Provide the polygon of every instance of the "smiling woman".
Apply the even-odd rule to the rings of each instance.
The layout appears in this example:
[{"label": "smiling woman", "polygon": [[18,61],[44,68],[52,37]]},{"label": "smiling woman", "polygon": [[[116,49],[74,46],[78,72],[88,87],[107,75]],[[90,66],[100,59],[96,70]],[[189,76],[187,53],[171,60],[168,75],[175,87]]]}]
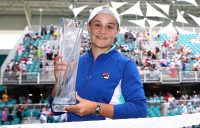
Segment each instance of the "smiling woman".
[{"label": "smiling woman", "polygon": [[[79,60],[77,76],[76,81],[76,89],[77,93],[76,97],[77,101],[77,104],[68,106],[65,109],[68,113],[67,121],[79,121],[100,120],[104,120],[108,118],[115,119],[140,118],[147,116],[147,111],[146,98],[144,94],[143,86],[141,82],[138,70],[134,61],[124,56],[118,52],[113,43],[115,38],[119,32],[120,20],[119,15],[115,9],[108,7],[101,6],[96,8],[92,11],[88,20],[87,29],[90,34],[91,48],[88,52],[81,56]],[[51,104],[55,96],[56,88],[59,82],[56,82],[54,88],[52,92],[52,97],[50,102]],[[59,69],[56,69],[63,62],[60,63],[56,61],[55,68],[55,75]],[[63,113],[58,113],[54,112],[54,114],[61,114]]]},{"label": "smiling woman", "polygon": [[95,16],[95,17],[88,25],[88,31],[90,34],[90,38],[92,43],[91,44],[94,57],[95,60],[101,54],[109,50],[112,46],[114,39],[117,35],[119,31],[118,24],[115,19],[114,17],[109,14],[105,13],[100,13]]}]

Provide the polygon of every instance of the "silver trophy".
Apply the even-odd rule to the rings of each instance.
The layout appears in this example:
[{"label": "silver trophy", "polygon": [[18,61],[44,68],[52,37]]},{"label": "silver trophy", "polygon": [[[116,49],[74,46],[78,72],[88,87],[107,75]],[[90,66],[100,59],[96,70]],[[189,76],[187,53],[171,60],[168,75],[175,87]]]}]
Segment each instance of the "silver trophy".
[{"label": "silver trophy", "polygon": [[67,106],[71,105],[76,104],[76,90],[75,90],[77,71],[79,58],[80,52],[80,48],[82,36],[83,29],[84,25],[84,21],[82,20],[70,19],[62,18],[61,21],[61,25],[62,27],[60,36],[60,42],[59,47],[60,45],[60,51],[62,55],[62,60],[66,66],[64,70],[58,71],[58,86],[56,90],[56,95],[52,103],[52,107],[54,112],[67,112],[63,109]]}]

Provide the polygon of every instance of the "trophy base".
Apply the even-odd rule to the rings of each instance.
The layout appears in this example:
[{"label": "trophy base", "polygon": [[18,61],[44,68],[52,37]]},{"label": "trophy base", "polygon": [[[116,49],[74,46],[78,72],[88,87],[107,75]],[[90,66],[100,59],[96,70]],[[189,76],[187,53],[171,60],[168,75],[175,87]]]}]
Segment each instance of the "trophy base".
[{"label": "trophy base", "polygon": [[54,112],[67,112],[65,109],[65,107],[67,107],[71,105],[76,105],[74,104],[52,104],[52,108]]}]

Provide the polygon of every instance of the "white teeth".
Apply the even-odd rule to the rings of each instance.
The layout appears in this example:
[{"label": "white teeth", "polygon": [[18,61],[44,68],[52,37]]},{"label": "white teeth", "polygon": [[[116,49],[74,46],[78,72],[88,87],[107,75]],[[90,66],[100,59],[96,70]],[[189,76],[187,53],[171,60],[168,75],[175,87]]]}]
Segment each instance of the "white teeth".
[{"label": "white teeth", "polygon": [[97,38],[102,39],[108,39],[106,37],[98,36],[97,37]]}]

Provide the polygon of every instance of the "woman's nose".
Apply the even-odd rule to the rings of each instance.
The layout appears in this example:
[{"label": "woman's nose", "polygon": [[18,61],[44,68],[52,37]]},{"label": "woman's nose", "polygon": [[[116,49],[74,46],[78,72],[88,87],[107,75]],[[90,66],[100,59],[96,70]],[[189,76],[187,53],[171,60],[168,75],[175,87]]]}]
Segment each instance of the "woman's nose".
[{"label": "woman's nose", "polygon": [[102,33],[106,33],[106,28],[105,27],[101,27],[100,32]]}]

